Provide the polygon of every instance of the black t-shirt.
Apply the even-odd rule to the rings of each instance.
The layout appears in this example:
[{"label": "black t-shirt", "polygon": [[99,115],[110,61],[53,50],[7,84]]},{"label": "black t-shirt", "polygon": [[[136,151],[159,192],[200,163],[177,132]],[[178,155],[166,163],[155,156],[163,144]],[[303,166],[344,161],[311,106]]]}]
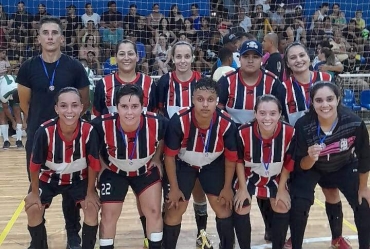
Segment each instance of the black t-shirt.
[{"label": "black t-shirt", "polygon": [[307,33],[307,47],[310,48],[316,48],[316,46],[321,43],[325,35],[325,33],[324,31],[320,29],[321,30],[309,30]]},{"label": "black t-shirt", "polygon": [[352,74],[358,73],[362,70],[364,66],[362,65],[360,60],[355,59],[355,60],[350,62],[349,59],[347,59],[342,62],[344,68],[343,72],[353,73]]},{"label": "black t-shirt", "polygon": [[[320,153],[319,158],[313,166],[313,170],[319,170],[325,172],[332,172],[337,171],[351,163],[356,157],[358,161],[358,172],[363,173],[368,172],[370,169],[369,159],[370,161],[369,135],[365,123],[350,109],[342,106],[338,108],[338,122],[331,135],[328,134],[323,142],[326,146]],[[315,114],[308,113],[298,120],[295,125],[295,157],[296,167],[300,170],[300,163],[303,158],[308,155],[308,148],[315,144],[320,144],[320,139],[322,140],[325,135],[322,130],[318,131],[318,122]]]},{"label": "black t-shirt", "polygon": [[101,15],[101,20],[104,22],[108,23],[114,18],[117,20],[115,21],[121,22],[123,20],[122,13],[117,11],[116,13],[109,13],[109,11],[105,11],[107,12],[103,12],[102,17]]},{"label": "black t-shirt", "polygon": [[[55,73],[54,83],[55,89],[52,91],[49,90],[49,80],[44,71],[40,56],[33,57],[22,64],[17,76],[17,83],[31,89],[31,97],[29,107],[29,113],[27,123],[27,133],[28,137],[27,139],[32,140],[37,128],[44,122],[56,116],[54,108],[56,95],[63,87],[73,87],[80,89],[87,87],[90,85],[87,75],[84,68],[80,62],[66,55],[62,54],[59,60],[59,64]],[[45,63],[50,79],[56,66],[57,62],[51,63],[45,62]]]},{"label": "black t-shirt", "polygon": [[22,24],[26,27],[24,28],[29,28],[32,21],[32,15],[25,11],[24,13],[20,13],[17,11],[16,13],[12,15],[11,19],[15,20],[14,21],[14,27],[18,27],[22,25]]},{"label": "black t-shirt", "polygon": [[140,18],[140,16],[136,15],[137,16],[127,15],[126,15],[123,20],[123,21],[125,25],[128,24],[129,31],[130,30],[136,30],[137,28],[137,23]]},{"label": "black t-shirt", "polygon": [[146,27],[143,29],[138,30],[135,32],[136,38],[137,36],[137,41],[143,43],[145,45],[150,45],[150,39],[152,39],[153,35],[152,36],[152,32],[148,31]]},{"label": "black t-shirt", "polygon": [[276,75],[279,79],[281,81],[283,80],[284,66],[283,60],[281,54],[278,52],[274,53],[272,53],[265,63],[264,65],[265,69],[271,72]]},{"label": "black t-shirt", "polygon": [[352,31],[349,31],[348,27],[347,27],[343,29],[342,33],[344,38],[350,43],[357,43],[357,38],[361,38],[361,30],[357,28],[356,27],[354,31],[351,32],[354,32],[357,37],[356,39],[352,34],[348,33]]}]

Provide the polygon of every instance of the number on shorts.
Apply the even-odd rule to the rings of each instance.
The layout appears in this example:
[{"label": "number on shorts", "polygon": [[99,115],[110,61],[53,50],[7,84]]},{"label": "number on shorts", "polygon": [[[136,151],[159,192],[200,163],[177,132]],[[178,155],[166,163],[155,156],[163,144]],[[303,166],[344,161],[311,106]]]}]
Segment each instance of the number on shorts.
[{"label": "number on shorts", "polygon": [[110,189],[111,191],[111,184],[109,183],[102,183],[101,186],[101,195],[109,195],[111,194]]}]

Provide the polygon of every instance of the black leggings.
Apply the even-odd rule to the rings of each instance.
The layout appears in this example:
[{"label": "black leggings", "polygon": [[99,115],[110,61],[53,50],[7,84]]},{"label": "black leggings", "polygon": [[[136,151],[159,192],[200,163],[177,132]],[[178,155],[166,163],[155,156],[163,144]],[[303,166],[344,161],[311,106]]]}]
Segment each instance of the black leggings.
[{"label": "black leggings", "polygon": [[358,200],[359,174],[356,168],[358,163],[354,162],[346,165],[339,170],[334,172],[328,173],[320,171],[314,168],[304,171],[299,169],[294,171],[291,176],[291,183],[290,187],[292,203],[290,214],[291,237],[293,249],[301,249],[310,208],[314,201],[314,189],[318,182],[323,179],[339,189],[346,198],[354,212],[355,222],[358,232],[359,249],[369,249],[370,235],[369,237],[370,225],[370,210],[369,205],[364,198],[361,205],[359,205]]}]

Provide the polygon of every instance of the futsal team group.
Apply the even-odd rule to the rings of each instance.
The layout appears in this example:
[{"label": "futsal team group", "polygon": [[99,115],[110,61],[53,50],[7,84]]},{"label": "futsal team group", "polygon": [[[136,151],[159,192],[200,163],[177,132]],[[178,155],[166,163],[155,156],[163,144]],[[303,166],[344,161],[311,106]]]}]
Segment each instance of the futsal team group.
[{"label": "futsal team group", "polygon": [[[118,72],[106,76],[95,85],[93,99],[89,100],[89,81],[81,63],[61,53],[60,45],[63,40],[59,18],[47,17],[40,21],[39,41],[42,48],[41,56],[34,57],[22,64],[17,77],[20,106],[27,119],[27,133],[26,152],[30,186],[25,205],[31,238],[30,249],[48,249],[44,215],[56,195],[62,194],[67,236],[67,248],[94,249],[97,238],[101,249],[113,249],[118,220],[125,207],[124,201],[130,186],[135,195],[139,215],[143,228],[145,246],[151,249],[175,249],[180,234],[182,217],[192,195],[197,232],[194,242],[198,248],[217,248],[207,237],[207,202],[215,214],[220,249],[234,249],[237,240],[241,249],[251,248],[251,226],[250,215],[252,196],[256,196],[265,224],[265,239],[271,240],[273,249],[301,249],[316,185],[320,184],[326,199],[326,211],[332,235],[331,248],[352,248],[342,233],[343,214],[339,190],[352,207],[357,228],[359,249],[370,249],[370,191],[367,183],[370,166],[369,135],[365,124],[355,113],[340,104],[340,91],[327,73],[310,71],[310,58],[304,45],[293,43],[286,48],[283,59],[289,78],[282,82],[273,74],[261,67],[262,46],[258,41],[248,40],[240,46],[240,68],[222,76],[218,82],[192,71],[193,53],[191,45],[185,42],[177,42],[171,50],[174,69],[160,78],[155,84],[149,76],[136,72],[137,52],[135,44],[127,40],[120,41],[116,53]],[[95,118],[89,122],[81,118],[91,102]],[[80,209],[84,215],[81,238]],[[286,238],[289,227],[290,238]]]}]

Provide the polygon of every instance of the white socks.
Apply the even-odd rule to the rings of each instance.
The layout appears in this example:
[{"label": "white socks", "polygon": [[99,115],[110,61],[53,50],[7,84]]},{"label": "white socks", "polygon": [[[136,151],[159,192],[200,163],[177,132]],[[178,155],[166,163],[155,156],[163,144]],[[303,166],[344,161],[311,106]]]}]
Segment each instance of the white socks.
[{"label": "white socks", "polygon": [[8,133],[9,127],[9,125],[0,125],[0,128],[3,138],[4,143],[5,141],[9,141]]},{"label": "white socks", "polygon": [[22,139],[22,124],[17,124],[16,127],[16,139],[17,141],[21,141]]},{"label": "white socks", "polygon": [[100,246],[108,246],[113,245],[114,241],[113,239],[101,239],[99,240]]},{"label": "white socks", "polygon": [[158,242],[162,240],[163,236],[163,232],[158,232],[160,233],[151,233],[150,236],[150,241],[154,242]]}]

